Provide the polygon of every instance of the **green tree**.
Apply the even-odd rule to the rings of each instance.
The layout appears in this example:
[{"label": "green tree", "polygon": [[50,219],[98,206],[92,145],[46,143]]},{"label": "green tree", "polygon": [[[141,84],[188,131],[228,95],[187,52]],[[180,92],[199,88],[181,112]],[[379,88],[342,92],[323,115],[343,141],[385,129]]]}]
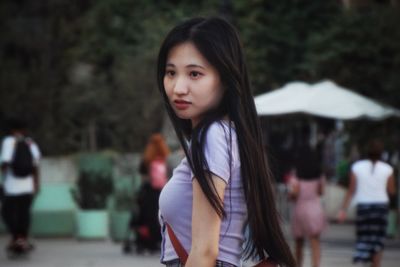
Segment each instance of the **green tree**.
[{"label": "green tree", "polygon": [[5,0],[0,2],[0,29],[2,33],[0,41],[0,63],[2,67],[0,74],[0,129],[4,128],[4,118],[11,114],[17,114],[26,118],[30,123],[33,136],[37,139],[45,154],[64,154],[83,150],[112,149],[123,151],[141,151],[150,132],[161,130],[163,105],[157,90],[155,72],[158,49],[167,31],[179,21],[189,17],[215,15],[221,12],[239,28],[244,45],[251,77],[256,94],[264,92],[294,80],[315,81],[328,78],[363,94],[399,107],[400,100],[399,91],[400,39],[398,10],[387,7],[345,11],[337,1],[289,0],[276,1],[258,0],[208,0],[194,1],[172,0],[165,1],[155,0],[65,0],[21,1]]},{"label": "green tree", "polygon": [[256,0],[250,1],[236,1],[235,14],[238,26],[241,32],[249,64],[250,72],[254,87],[256,93],[264,92],[282,85],[288,81],[299,80],[309,80],[309,75],[307,69],[305,70],[303,66],[306,60],[305,55],[310,48],[308,45],[307,40],[316,34],[325,30],[335,23],[337,16],[341,11],[337,1],[317,1],[305,0],[301,1],[285,0],[279,2]]},{"label": "green tree", "polygon": [[364,12],[350,11],[342,14],[340,20],[322,33],[313,35],[308,41],[309,50],[307,54],[307,68],[313,80],[331,79],[362,94],[383,102],[400,108],[400,78],[398,74],[400,70],[400,32],[397,27],[400,23],[400,18],[398,10],[390,8],[375,8]]},{"label": "green tree", "polygon": [[[20,115],[29,121],[33,135],[38,141],[45,154],[60,154],[78,151],[110,148],[122,151],[138,151],[142,149],[149,134],[161,130],[164,109],[157,88],[155,79],[156,59],[159,46],[167,31],[180,20],[194,15],[209,14],[218,9],[218,1],[189,1],[101,0],[17,1],[7,0],[0,3],[2,37],[0,61],[3,70],[0,74],[1,93],[0,119],[7,117],[10,113]],[[4,127],[4,119],[0,124]]]}]

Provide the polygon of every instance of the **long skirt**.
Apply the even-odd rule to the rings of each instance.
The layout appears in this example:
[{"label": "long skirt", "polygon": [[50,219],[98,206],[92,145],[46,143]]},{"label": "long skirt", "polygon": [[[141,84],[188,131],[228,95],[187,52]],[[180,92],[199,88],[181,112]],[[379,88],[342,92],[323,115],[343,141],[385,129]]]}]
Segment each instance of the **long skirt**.
[{"label": "long skirt", "polygon": [[353,257],[353,262],[371,262],[374,254],[383,250],[384,248],[384,242],[386,234],[387,221],[388,215],[388,204],[357,204],[356,230],[356,234],[357,238],[355,247],[355,251]]}]

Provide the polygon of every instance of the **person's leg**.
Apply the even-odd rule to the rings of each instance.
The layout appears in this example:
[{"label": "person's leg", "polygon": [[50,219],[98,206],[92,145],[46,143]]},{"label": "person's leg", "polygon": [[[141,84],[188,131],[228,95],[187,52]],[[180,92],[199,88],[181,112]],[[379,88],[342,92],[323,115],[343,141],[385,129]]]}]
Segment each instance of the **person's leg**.
[{"label": "person's leg", "polygon": [[24,249],[28,250],[32,250],[34,249],[34,245],[29,241],[29,234],[31,223],[31,211],[33,199],[33,194],[28,194],[24,196],[22,205],[23,207],[22,221],[25,222],[22,224],[21,233],[22,238],[23,236],[24,242]]},{"label": "person's leg", "polygon": [[7,229],[10,234],[12,239],[11,242],[15,241],[17,238],[18,233],[16,225],[18,220],[16,214],[17,207],[16,204],[16,200],[17,200],[15,196],[4,196],[2,207],[2,214],[3,220]]},{"label": "person's leg", "polygon": [[317,235],[310,238],[310,242],[312,257],[312,266],[315,267],[319,267],[320,265],[321,251],[320,246],[320,242],[319,235]]},{"label": "person's leg", "polygon": [[24,211],[23,212],[23,207],[22,202],[23,196],[19,195],[20,196],[15,196],[14,201],[14,209],[15,223],[14,221],[16,235],[17,239],[21,239],[22,237],[22,230],[23,226],[22,226],[24,222],[22,221],[23,217],[22,215]]},{"label": "person's leg", "polygon": [[374,267],[380,267],[383,254],[384,245],[384,241],[386,237],[386,232],[388,224],[389,211],[389,207],[387,205],[383,206],[381,205],[377,205],[374,211],[379,214],[380,212],[380,216],[378,218],[374,218],[373,223],[375,227],[374,235],[375,237],[379,237],[377,241],[375,238],[374,247],[374,251],[372,255],[371,254],[372,259],[372,263],[371,266]]},{"label": "person's leg", "polygon": [[11,209],[10,205],[11,205],[9,197],[5,196],[4,195],[2,206],[1,213],[3,221],[8,231],[11,233],[11,228],[10,230],[11,224],[11,215],[10,211]]},{"label": "person's leg", "polygon": [[158,221],[158,218],[154,218],[151,223],[150,226],[151,237],[150,248],[151,251],[159,251],[160,249],[160,243],[162,238],[161,236],[161,232],[160,225]]},{"label": "person's leg", "polygon": [[382,258],[383,252],[381,249],[381,251],[374,253],[372,257],[372,262],[371,267],[380,267],[381,260]]},{"label": "person's leg", "polygon": [[25,194],[23,195],[15,196],[14,200],[14,209],[15,217],[16,221],[14,222],[15,226],[15,234],[16,238],[15,241],[15,245],[17,249],[25,251],[34,248],[27,241],[30,224],[30,210],[32,202],[32,194]]},{"label": "person's leg", "polygon": [[301,267],[302,266],[303,254],[304,239],[302,238],[296,238],[295,241],[295,253],[296,257],[297,267]]},{"label": "person's leg", "polygon": [[136,252],[139,254],[143,253],[146,248],[146,241],[144,227],[142,226],[140,226],[135,228],[135,238]]},{"label": "person's leg", "polygon": [[370,261],[369,253],[366,253],[365,249],[369,250],[368,249],[370,245],[368,240],[370,240],[369,221],[369,205],[365,204],[358,204],[356,212],[356,221],[355,228],[356,240],[354,246],[353,260],[353,264],[366,262]]},{"label": "person's leg", "polygon": [[20,237],[26,240],[28,238],[31,221],[31,208],[32,204],[33,196],[32,194],[27,194],[22,196],[21,195],[19,206],[20,210],[19,217],[20,218],[19,231]]}]

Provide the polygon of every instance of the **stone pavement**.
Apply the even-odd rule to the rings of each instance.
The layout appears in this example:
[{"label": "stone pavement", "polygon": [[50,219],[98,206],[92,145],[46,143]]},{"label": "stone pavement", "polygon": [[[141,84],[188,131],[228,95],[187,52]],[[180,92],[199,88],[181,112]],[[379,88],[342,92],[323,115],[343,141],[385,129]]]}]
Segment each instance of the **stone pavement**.
[{"label": "stone pavement", "polygon": [[[160,266],[158,255],[148,255],[144,256],[132,255],[123,255],[121,251],[121,244],[117,244],[110,241],[78,241],[74,239],[63,239],[48,238],[44,239],[36,239],[35,243],[37,247],[35,251],[31,254],[29,258],[9,260],[6,256],[4,250],[0,250],[0,267],[111,267],[145,267]],[[322,262],[321,267],[334,267],[338,266],[343,267],[352,266],[351,261],[352,249],[354,237],[353,225],[348,224],[340,225],[331,225],[322,238]],[[399,266],[400,258],[400,239],[395,240],[389,240],[384,254],[382,267],[395,267]],[[311,266],[310,261],[310,251],[306,245],[304,267]],[[4,236],[0,236],[0,247],[4,248],[8,239]]]}]

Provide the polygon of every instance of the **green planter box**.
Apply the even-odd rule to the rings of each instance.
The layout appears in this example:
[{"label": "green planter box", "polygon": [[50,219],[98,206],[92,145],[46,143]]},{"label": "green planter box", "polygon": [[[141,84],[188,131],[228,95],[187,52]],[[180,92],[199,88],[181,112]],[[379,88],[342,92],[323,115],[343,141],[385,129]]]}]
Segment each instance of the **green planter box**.
[{"label": "green planter box", "polygon": [[128,211],[113,211],[111,212],[110,221],[110,231],[111,237],[113,241],[121,241],[127,238],[128,233],[129,229],[128,230],[128,225],[130,218],[130,212]]},{"label": "green planter box", "polygon": [[108,237],[109,231],[109,219],[108,212],[104,210],[80,210],[77,214],[77,237],[80,239],[103,239]]},{"label": "green planter box", "polygon": [[50,183],[42,185],[39,195],[35,198],[32,210],[32,219],[31,232],[33,236],[47,237],[56,236],[54,237],[67,236],[74,236],[76,227],[76,205],[72,198],[70,191],[70,185],[62,183],[57,183],[53,184]]},{"label": "green planter box", "polygon": [[31,231],[34,236],[39,237],[59,237],[74,236],[76,226],[75,211],[39,211],[32,213],[32,222]]}]

